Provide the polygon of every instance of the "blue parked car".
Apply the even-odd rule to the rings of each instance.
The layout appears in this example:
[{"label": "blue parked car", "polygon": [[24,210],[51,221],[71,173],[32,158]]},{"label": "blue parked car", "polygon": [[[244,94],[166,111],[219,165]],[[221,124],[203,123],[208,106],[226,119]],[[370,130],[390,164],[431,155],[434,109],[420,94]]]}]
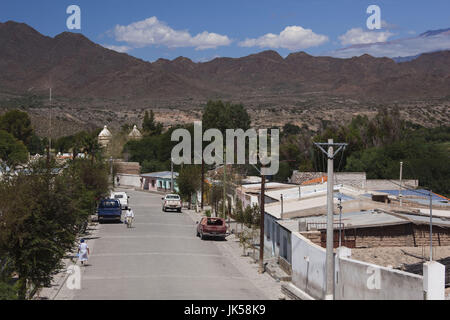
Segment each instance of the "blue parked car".
[{"label": "blue parked car", "polygon": [[122,214],[121,205],[119,201],[120,200],[112,199],[102,199],[99,204],[97,212],[98,217],[98,221],[101,222],[106,220],[110,220],[121,221],[121,212]]}]

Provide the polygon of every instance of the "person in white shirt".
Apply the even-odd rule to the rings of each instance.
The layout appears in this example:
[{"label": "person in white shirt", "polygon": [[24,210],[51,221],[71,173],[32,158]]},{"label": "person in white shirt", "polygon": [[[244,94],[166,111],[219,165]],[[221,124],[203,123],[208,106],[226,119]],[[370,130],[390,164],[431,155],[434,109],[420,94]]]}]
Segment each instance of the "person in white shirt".
[{"label": "person in white shirt", "polygon": [[84,239],[81,239],[80,244],[78,250],[79,256],[79,260],[80,260],[82,265],[84,265],[84,262],[88,260],[89,248],[87,244]]},{"label": "person in white shirt", "polygon": [[133,210],[129,207],[126,211],[125,217],[125,221],[127,224],[131,224],[134,219],[134,214]]}]

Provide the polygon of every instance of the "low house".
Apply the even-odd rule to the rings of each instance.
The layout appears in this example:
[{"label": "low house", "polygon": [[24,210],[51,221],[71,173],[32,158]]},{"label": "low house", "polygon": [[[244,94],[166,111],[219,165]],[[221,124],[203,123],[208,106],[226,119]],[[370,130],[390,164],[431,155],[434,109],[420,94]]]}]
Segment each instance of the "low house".
[{"label": "low house", "polygon": [[[244,209],[249,206],[251,207],[255,205],[259,205],[259,199],[261,191],[261,183],[252,183],[250,184],[244,184],[237,187],[235,192],[236,198],[241,200]],[[272,191],[277,194],[281,192],[282,194],[282,190],[291,189],[293,185],[274,182],[269,182],[265,184],[265,204],[270,203],[278,201],[267,195]]]},{"label": "low house", "polygon": [[[160,172],[157,172],[141,174],[141,176],[143,179],[143,183],[142,187],[144,190],[155,191],[166,192],[170,192],[171,188],[172,175],[171,171],[164,171]],[[173,172],[174,192],[179,192],[178,186],[176,180],[178,176],[178,172]]]}]

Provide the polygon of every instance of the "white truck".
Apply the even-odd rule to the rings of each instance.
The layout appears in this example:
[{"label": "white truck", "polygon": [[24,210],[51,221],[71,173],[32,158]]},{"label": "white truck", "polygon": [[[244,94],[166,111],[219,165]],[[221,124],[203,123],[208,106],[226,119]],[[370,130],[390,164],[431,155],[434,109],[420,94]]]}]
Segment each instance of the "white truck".
[{"label": "white truck", "polygon": [[119,201],[121,205],[122,210],[127,209],[128,209],[129,205],[129,199],[130,197],[124,192],[112,192],[110,196],[111,199],[114,199]]},{"label": "white truck", "polygon": [[162,210],[165,212],[169,209],[174,210],[178,210],[176,211],[181,212],[182,205],[180,196],[176,194],[168,194],[164,197],[162,198],[163,202]]}]

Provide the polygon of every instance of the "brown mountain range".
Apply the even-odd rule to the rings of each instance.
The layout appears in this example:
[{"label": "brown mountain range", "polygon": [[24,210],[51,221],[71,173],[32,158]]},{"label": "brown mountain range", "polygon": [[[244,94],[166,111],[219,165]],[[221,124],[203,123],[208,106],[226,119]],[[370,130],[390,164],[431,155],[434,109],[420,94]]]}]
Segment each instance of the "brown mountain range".
[{"label": "brown mountain range", "polygon": [[0,92],[18,94],[31,91],[43,93],[51,86],[57,96],[73,98],[85,97],[123,100],[158,99],[173,100],[187,98],[202,100],[221,97],[226,99],[249,98],[257,99],[266,96],[293,96],[315,93],[332,96],[339,96],[361,100],[382,101],[407,100],[442,97],[450,95],[450,50],[425,54],[410,62],[397,63],[387,58],[377,58],[367,55],[346,59],[312,56],[303,52],[293,53],[284,58],[274,51],[266,51],[240,58],[217,58],[209,62],[195,63],[187,58],[180,57],[172,61],[160,59],[152,63],[104,48],[80,34],[65,32],[52,38],[43,35],[27,25],[10,21],[0,24]]},{"label": "brown mountain range", "polygon": [[[9,21],[0,25],[0,114],[10,107],[18,107],[26,110],[30,115],[34,126],[39,135],[56,137],[74,133],[80,130],[98,128],[106,124],[114,130],[126,123],[140,125],[144,110],[153,109],[157,120],[167,126],[200,120],[202,106],[210,99],[221,99],[244,104],[252,118],[252,125],[256,127],[280,126],[288,122],[307,127],[314,131],[319,129],[324,120],[339,123],[347,122],[356,114],[374,115],[380,106],[398,109],[403,118],[422,125],[431,126],[447,124],[450,116],[450,50],[425,54],[410,62],[397,63],[387,58],[375,58],[368,55],[346,59],[312,56],[303,52],[293,53],[284,58],[274,51],[266,51],[240,58],[217,58],[209,62],[197,63],[183,57],[172,60],[160,59],[152,63],[141,60],[126,54],[110,50],[92,42],[81,34],[65,32],[51,38],[41,34],[26,24]],[[16,98],[22,96],[38,97],[43,104],[31,108]],[[48,90],[51,86],[54,100],[50,108],[48,101]]]}]

